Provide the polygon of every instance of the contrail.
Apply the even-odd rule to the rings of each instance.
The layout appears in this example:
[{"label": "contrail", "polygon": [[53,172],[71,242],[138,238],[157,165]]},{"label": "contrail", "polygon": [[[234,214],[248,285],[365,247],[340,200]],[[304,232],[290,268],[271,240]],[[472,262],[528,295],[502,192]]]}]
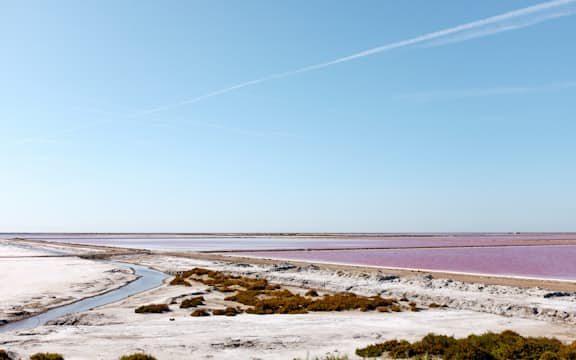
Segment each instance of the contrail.
[{"label": "contrail", "polygon": [[[97,127],[120,120],[129,121],[135,121],[141,117],[191,104],[270,81],[313,71],[352,61],[397,49],[415,46],[437,46],[466,41],[476,38],[484,37],[532,26],[550,20],[576,14],[576,0],[554,0],[512,11],[422,35],[372,48],[328,61],[315,64],[284,72],[275,73],[267,76],[229,86],[178,102],[148,109],[121,116],[114,119],[102,119],[97,122],[80,127],[65,129],[55,135],[70,134],[82,129]],[[26,142],[32,141],[28,138]]]},{"label": "contrail", "polygon": [[557,18],[576,14],[576,0],[555,0],[512,11],[438,31],[429,33],[405,40],[394,42],[328,61],[307,66],[293,70],[274,74],[234,85],[175,103],[161,106],[136,113],[129,117],[138,117],[167,110],[194,103],[245,88],[273,80],[322,69],[339,64],[397,49],[421,44],[435,46],[464,41],[471,39],[493,35],[498,33],[520,29]]}]

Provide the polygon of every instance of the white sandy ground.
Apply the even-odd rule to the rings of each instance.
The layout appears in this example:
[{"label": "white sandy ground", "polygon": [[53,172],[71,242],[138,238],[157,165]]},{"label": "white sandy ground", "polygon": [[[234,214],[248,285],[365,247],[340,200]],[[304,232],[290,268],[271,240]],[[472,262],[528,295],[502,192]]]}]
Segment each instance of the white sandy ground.
[{"label": "white sandy ground", "polygon": [[[432,301],[449,304],[450,308],[417,312],[387,313],[370,312],[316,313],[297,315],[256,315],[244,314],[234,317],[213,316],[202,318],[189,317],[190,309],[179,309],[177,305],[171,305],[172,312],[164,314],[135,314],[134,309],[140,305],[154,303],[170,303],[172,298],[208,289],[199,283],[193,287],[164,286],[88,312],[68,316],[49,325],[30,330],[0,334],[0,347],[17,354],[24,360],[32,353],[49,351],[63,353],[67,360],[84,359],[116,359],[121,355],[139,351],[154,354],[159,360],[200,359],[303,359],[334,352],[345,353],[354,358],[354,350],[365,345],[394,338],[416,340],[430,332],[464,337],[469,334],[511,329],[527,336],[553,336],[565,341],[576,340],[576,326],[573,321],[576,310],[576,298],[574,294],[557,298],[545,299],[546,290],[535,288],[531,289],[464,283],[442,279],[423,277],[396,278],[377,273],[373,274],[318,269],[313,266],[302,268],[279,265],[263,265],[235,264],[157,255],[132,255],[118,258],[123,260],[152,266],[163,271],[185,270],[198,266],[252,276],[260,276],[285,285],[315,288],[328,291],[350,291],[367,295],[379,294],[397,297],[406,294],[411,300],[413,296],[423,308]],[[226,306],[222,294],[210,292],[204,295],[210,308]],[[92,272],[88,268],[102,263],[88,262],[87,268],[78,268],[79,272]],[[18,278],[7,281],[9,287],[17,286]],[[74,292],[61,287],[62,293],[71,296]],[[59,259],[66,262],[72,258]]]},{"label": "white sandy ground", "polygon": [[[0,335],[0,345],[24,358],[35,352],[58,352],[63,354],[67,360],[86,359],[117,359],[120,355],[136,352],[151,353],[159,359],[284,359],[305,358],[328,353],[345,353],[353,357],[355,348],[397,337],[415,341],[430,332],[453,335],[460,337],[473,333],[514,329],[525,335],[538,336],[543,335],[554,336],[567,341],[574,337],[574,326],[550,324],[541,321],[506,317],[469,311],[447,310],[429,310],[420,312],[384,313],[373,312],[315,313],[299,315],[257,315],[243,314],[235,317],[215,316],[199,318],[189,316],[191,309],[179,309],[177,305],[171,305],[172,312],[164,314],[135,314],[133,309],[141,304],[170,302],[171,297],[207,289],[201,285],[193,288],[165,286],[132,297],[126,300],[78,315],[69,316],[58,325],[43,326],[33,330]],[[220,295],[208,294],[205,298],[210,299]]]},{"label": "white sandy ground", "polygon": [[72,257],[61,258],[55,257],[33,257],[50,254],[41,250],[12,245],[9,241],[0,241],[0,321],[11,321],[44,311],[48,308],[73,302],[83,298],[96,295],[119,287],[136,278],[130,270],[99,262]]}]

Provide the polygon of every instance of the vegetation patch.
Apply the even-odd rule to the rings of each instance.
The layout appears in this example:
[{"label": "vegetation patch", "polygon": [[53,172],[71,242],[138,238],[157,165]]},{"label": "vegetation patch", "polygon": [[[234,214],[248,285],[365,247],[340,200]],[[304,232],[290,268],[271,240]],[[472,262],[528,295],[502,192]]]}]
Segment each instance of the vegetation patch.
[{"label": "vegetation patch", "polygon": [[135,313],[160,313],[169,312],[170,310],[169,306],[165,304],[150,304],[148,305],[143,305],[135,309]]},{"label": "vegetation patch", "polygon": [[427,306],[431,309],[438,308],[446,308],[449,306],[445,305],[441,305],[437,303],[432,303]]},{"label": "vegetation patch", "polygon": [[169,284],[175,286],[179,286],[177,285],[190,287],[191,285],[191,283],[181,276],[180,275],[171,280]]},{"label": "vegetation patch", "polygon": [[224,315],[225,316],[235,316],[242,313],[243,312],[242,309],[233,307],[228,307],[224,309],[218,309],[212,310],[212,314],[218,316]]},{"label": "vegetation patch", "polygon": [[200,306],[200,305],[204,305],[204,301],[205,301],[204,297],[200,296],[196,297],[183,300],[180,305],[180,308],[190,308]]},{"label": "vegetation patch", "polygon": [[204,309],[197,309],[191,313],[191,316],[195,317],[199,317],[210,316],[210,314]]},{"label": "vegetation patch", "polygon": [[121,359],[118,360],[156,360],[156,358],[150,355],[142,353],[136,353],[129,355],[125,355],[119,358]]},{"label": "vegetation patch", "polygon": [[36,353],[30,357],[30,360],[64,360],[63,356],[61,354],[53,353]]},{"label": "vegetation patch", "polygon": [[[327,294],[320,297],[315,290],[310,290],[303,296],[282,288],[278,285],[269,283],[266,279],[245,277],[230,275],[217,271],[199,268],[194,268],[179,275],[184,281],[193,280],[212,287],[219,291],[235,293],[224,299],[251,307],[245,312],[255,314],[301,314],[313,311],[345,311],[349,310],[372,311],[376,310],[387,311],[402,311],[396,299],[388,299],[377,296],[369,297],[359,296],[352,293]],[[214,310],[213,315],[226,315],[233,316],[232,310]]]},{"label": "vegetation patch", "polygon": [[386,353],[391,358],[428,358],[433,357],[448,360],[498,360],[517,359],[538,360],[555,359],[576,360],[576,342],[566,345],[557,339],[541,337],[523,337],[512,331],[505,331],[499,334],[487,333],[480,335],[471,335],[463,339],[458,339],[448,336],[429,334],[419,341],[412,343],[405,340],[391,340],[381,343],[371,345],[356,350],[357,355],[364,358],[379,357]]}]

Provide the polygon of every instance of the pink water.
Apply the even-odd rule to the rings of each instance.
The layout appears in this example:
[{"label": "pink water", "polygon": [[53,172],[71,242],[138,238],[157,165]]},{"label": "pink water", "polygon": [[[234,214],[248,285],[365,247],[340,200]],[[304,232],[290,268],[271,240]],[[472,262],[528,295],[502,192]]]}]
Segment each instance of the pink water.
[{"label": "pink water", "polygon": [[134,234],[87,235],[79,234],[0,234],[0,238],[18,237],[62,242],[159,250],[228,251],[244,256],[266,257],[266,258],[361,265],[486,274],[576,280],[576,234],[430,234],[352,235],[335,238],[269,237],[231,237]]},{"label": "pink water", "polygon": [[302,249],[385,248],[452,247],[530,245],[544,242],[548,244],[571,244],[576,245],[576,235],[562,234],[456,234],[430,235],[386,235],[378,237],[368,238],[349,237],[331,238],[270,237],[214,237],[155,235],[120,234],[110,235],[47,234],[6,234],[0,237],[18,237],[62,242],[156,250],[184,250],[203,251],[248,250]]},{"label": "pink water", "polygon": [[491,248],[487,247],[479,248],[410,249],[388,250],[354,250],[332,251],[311,251],[253,252],[249,254],[241,253],[242,256],[250,256],[288,260],[300,260],[312,262],[320,262],[402,268],[497,275],[569,280],[576,280],[576,245],[569,246],[542,246]]}]

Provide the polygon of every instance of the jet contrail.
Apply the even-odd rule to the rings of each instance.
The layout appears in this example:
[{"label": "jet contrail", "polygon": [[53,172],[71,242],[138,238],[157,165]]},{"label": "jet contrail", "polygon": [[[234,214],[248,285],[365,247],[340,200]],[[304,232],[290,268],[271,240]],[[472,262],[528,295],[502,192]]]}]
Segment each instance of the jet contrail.
[{"label": "jet contrail", "polygon": [[557,18],[576,14],[576,0],[555,0],[512,11],[438,31],[429,33],[405,40],[394,42],[328,61],[311,65],[293,70],[274,74],[234,85],[175,103],[161,106],[136,113],[129,117],[138,117],[167,110],[194,103],[272,80],[321,69],[396,49],[429,43],[432,47],[452,43],[465,41],[470,39],[488,36],[503,32],[515,30]]},{"label": "jet contrail", "polygon": [[80,127],[65,129],[56,134],[59,135],[72,133],[82,129],[96,127],[119,120],[130,121],[148,115],[195,103],[242,89],[270,81],[317,70],[393,50],[408,47],[420,45],[425,46],[437,46],[460,42],[523,28],[554,19],[576,14],[576,0],[554,0],[512,11],[422,35],[372,48],[346,56],[284,72],[277,73],[216,90],[178,102],[148,109],[121,116],[114,119],[103,119],[97,122]]}]

